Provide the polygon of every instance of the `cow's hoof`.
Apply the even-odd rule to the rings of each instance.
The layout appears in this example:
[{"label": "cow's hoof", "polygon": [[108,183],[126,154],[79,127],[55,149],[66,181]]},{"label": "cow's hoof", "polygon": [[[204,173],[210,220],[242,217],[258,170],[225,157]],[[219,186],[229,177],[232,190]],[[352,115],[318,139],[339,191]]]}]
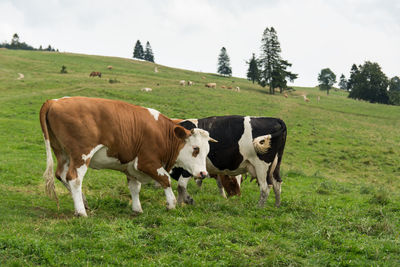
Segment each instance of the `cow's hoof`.
[{"label": "cow's hoof", "polygon": [[194,201],[192,197],[188,196],[186,197],[184,202],[187,204],[192,205],[194,204]]},{"label": "cow's hoof", "polygon": [[85,213],[81,212],[76,212],[73,214],[77,217],[87,217],[86,211]]}]

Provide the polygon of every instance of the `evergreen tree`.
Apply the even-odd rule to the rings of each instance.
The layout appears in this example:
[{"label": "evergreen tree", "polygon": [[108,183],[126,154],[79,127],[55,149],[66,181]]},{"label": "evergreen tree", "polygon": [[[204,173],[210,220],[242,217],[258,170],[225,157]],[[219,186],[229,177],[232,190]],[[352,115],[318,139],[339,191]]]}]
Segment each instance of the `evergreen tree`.
[{"label": "evergreen tree", "polygon": [[230,64],[230,59],[226,51],[226,47],[222,47],[218,58],[218,68],[217,72],[222,75],[231,76],[232,72],[232,70]]},{"label": "evergreen tree", "polygon": [[347,91],[352,91],[353,85],[355,82],[356,77],[359,72],[358,68],[356,64],[353,64],[351,68],[350,74],[350,78],[349,79],[347,82]]},{"label": "evergreen tree", "polygon": [[340,78],[339,87],[339,88],[343,90],[347,90],[347,81],[344,75],[345,74],[341,74]]},{"label": "evergreen tree", "polygon": [[248,62],[246,62],[249,66],[247,73],[247,77],[249,81],[250,79],[253,83],[253,85],[255,81],[259,81],[259,79],[260,73],[259,73],[257,60],[254,53],[253,52],[252,57]]},{"label": "evergreen tree", "polygon": [[287,86],[286,78],[292,81],[297,78],[298,75],[285,70],[292,65],[287,60],[282,60],[280,55],[281,51],[280,44],[278,40],[277,33],[273,27],[269,28],[267,27],[263,32],[261,48],[261,54],[258,60],[260,72],[260,78],[258,83],[263,87],[268,85],[271,94],[274,94],[274,88],[279,87],[281,91]]},{"label": "evergreen tree", "polygon": [[146,47],[144,54],[144,59],[147,61],[153,62],[154,64],[154,57],[152,49],[149,42],[147,40]]},{"label": "evergreen tree", "polygon": [[367,61],[363,64],[365,65],[360,65],[358,71],[354,76],[354,82],[352,86],[352,89],[349,95],[350,98],[367,100],[373,103],[377,102],[378,103],[389,104],[389,97],[387,89],[389,84],[389,82],[386,76],[382,71],[378,63],[374,63]]},{"label": "evergreen tree", "polygon": [[133,54],[133,58],[142,59],[144,59],[144,53],[143,48],[141,44],[140,40],[137,40],[134,50]]}]

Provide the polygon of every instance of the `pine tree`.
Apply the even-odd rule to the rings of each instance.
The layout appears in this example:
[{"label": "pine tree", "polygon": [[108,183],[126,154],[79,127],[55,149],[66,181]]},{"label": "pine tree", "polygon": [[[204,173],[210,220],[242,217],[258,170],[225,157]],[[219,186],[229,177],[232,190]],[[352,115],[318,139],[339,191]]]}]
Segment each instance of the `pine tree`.
[{"label": "pine tree", "polygon": [[137,40],[134,50],[133,54],[133,58],[142,59],[144,59],[144,53],[143,48],[141,44],[140,40]]},{"label": "pine tree", "polygon": [[349,80],[347,82],[347,91],[352,91],[353,85],[356,81],[356,77],[359,72],[358,68],[356,64],[353,64],[351,68]]},{"label": "pine tree", "polygon": [[231,76],[232,72],[232,70],[230,66],[230,59],[226,51],[226,47],[222,47],[218,58],[218,68],[217,72],[222,75]]},{"label": "pine tree", "polygon": [[285,70],[292,65],[287,61],[281,59],[280,54],[281,53],[280,42],[279,44],[277,33],[273,27],[269,28],[267,27],[263,33],[261,48],[261,54],[259,60],[258,59],[260,74],[260,78],[258,82],[262,87],[269,86],[270,93],[274,95],[274,88],[279,87],[281,92],[287,85],[286,79],[292,81],[297,78],[298,75]]},{"label": "pine tree", "polygon": [[246,62],[249,66],[247,73],[247,77],[249,81],[250,79],[253,83],[254,85],[254,82],[259,80],[260,73],[259,72],[258,67],[258,63],[254,53],[253,52],[252,57],[248,62]]},{"label": "pine tree", "polygon": [[345,74],[341,74],[340,79],[339,85],[338,83],[340,89],[345,90],[347,90],[347,81],[344,75]]},{"label": "pine tree", "polygon": [[154,63],[154,57],[152,49],[149,42],[147,40],[146,47],[144,54],[144,60],[149,61]]}]

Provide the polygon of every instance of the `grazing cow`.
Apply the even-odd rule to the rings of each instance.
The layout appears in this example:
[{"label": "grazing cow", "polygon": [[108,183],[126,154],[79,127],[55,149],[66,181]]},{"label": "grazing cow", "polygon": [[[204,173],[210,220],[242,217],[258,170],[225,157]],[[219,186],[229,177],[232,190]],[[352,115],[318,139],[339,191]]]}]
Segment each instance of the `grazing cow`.
[{"label": "grazing cow", "polygon": [[139,198],[141,184],[153,179],[160,183],[164,189],[167,201],[167,209],[175,209],[176,199],[171,188],[169,171],[175,166],[185,168],[196,176],[201,177],[207,175],[205,159],[209,151],[208,141],[216,141],[209,137],[208,131],[197,128],[190,130],[178,125],[154,109],[137,106],[120,101],[96,98],[76,97],[47,100],[40,109],[40,121],[45,141],[47,160],[47,166],[44,176],[46,183],[46,192],[57,199],[54,186],[53,163],[51,148],[53,150],[58,162],[55,175],[66,187],[71,193],[74,202],[75,214],[79,216],[87,216],[85,206],[85,198],[82,193],[82,181],[88,167],[96,169],[111,169],[121,171],[127,175],[129,187],[132,197],[132,208],[134,212],[142,213],[142,209]]},{"label": "grazing cow", "polygon": [[226,89],[226,86],[224,85],[221,86],[222,89]]},{"label": "grazing cow", "polygon": [[309,98],[306,97],[306,95],[303,95],[303,98],[305,102],[310,102]]},{"label": "grazing cow", "polygon": [[194,83],[192,81],[188,81],[187,84],[188,86],[192,86]]},{"label": "grazing cow", "polygon": [[205,87],[212,88],[216,88],[216,83],[209,83],[205,84]]},{"label": "grazing cow", "polygon": [[158,68],[156,66],[154,69],[155,74],[156,73],[158,73]]},{"label": "grazing cow", "polygon": [[232,86],[228,86],[227,89],[232,89],[233,87]]},{"label": "grazing cow", "polygon": [[108,66],[107,67],[108,70],[112,70],[114,68],[110,65]]},{"label": "grazing cow", "polygon": [[147,92],[151,92],[153,90],[150,88],[142,88],[141,91]]},{"label": "grazing cow", "polygon": [[282,95],[286,98],[288,98],[288,94],[286,92]]},{"label": "grazing cow", "polygon": [[89,77],[94,77],[98,76],[100,79],[102,74],[100,73],[102,72],[96,72],[94,71],[90,73]]},{"label": "grazing cow", "polygon": [[185,80],[182,80],[178,83],[182,86],[185,86],[186,82]]},{"label": "grazing cow", "polygon": [[236,88],[237,93],[238,92],[240,92],[240,87],[238,85]]},{"label": "grazing cow", "polygon": [[[213,117],[180,121],[179,124],[187,129],[191,129],[197,127],[205,130],[209,132],[211,136],[220,142],[210,144],[210,151],[207,158],[207,170],[211,175],[220,174],[233,176],[248,172],[254,177],[256,177],[260,188],[260,195],[259,206],[263,206],[269,194],[271,184],[275,193],[275,204],[278,208],[280,204],[281,184],[280,167],[287,135],[286,124],[281,120],[276,118],[240,116],[219,116]],[[178,202],[192,203],[193,201],[186,189],[187,179],[183,177],[190,177],[190,174],[177,170],[173,170],[173,177],[179,177],[178,188]]]}]

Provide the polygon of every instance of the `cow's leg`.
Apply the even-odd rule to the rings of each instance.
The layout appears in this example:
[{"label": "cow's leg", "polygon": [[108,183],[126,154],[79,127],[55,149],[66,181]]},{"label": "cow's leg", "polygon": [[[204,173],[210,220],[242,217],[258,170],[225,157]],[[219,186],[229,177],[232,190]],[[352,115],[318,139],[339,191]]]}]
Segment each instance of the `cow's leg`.
[{"label": "cow's leg", "polygon": [[270,189],[267,184],[267,180],[268,166],[263,162],[264,163],[257,164],[256,168],[257,180],[259,185],[260,191],[260,195],[259,204],[258,202],[259,207],[263,207],[269,195]]},{"label": "cow's leg", "polygon": [[84,163],[80,166],[78,168],[76,163],[74,163],[71,159],[71,163],[68,170],[66,175],[71,194],[74,202],[75,214],[75,215],[80,216],[87,217],[87,215],[83,199],[82,188],[82,184],[85,173],[86,175],[87,169],[87,165],[88,164]]},{"label": "cow's leg", "polygon": [[217,185],[219,189],[220,194],[223,198],[227,199],[227,198],[224,188],[222,184],[220,175],[217,175],[215,179],[216,179]]},{"label": "cow's leg", "polygon": [[190,178],[191,177],[186,178],[181,175],[179,178],[178,183],[178,204],[182,204],[183,202],[187,204],[193,205],[194,204],[194,200],[193,199],[189,194],[187,190],[187,183],[189,182]]},{"label": "cow's leg", "polygon": [[278,207],[280,206],[281,202],[281,184],[282,182],[280,174],[280,162],[279,160],[278,162],[278,157],[276,155],[274,162],[274,164],[276,160],[277,162],[276,166],[273,172],[273,187],[275,195],[275,206]]},{"label": "cow's leg", "polygon": [[151,162],[147,162],[143,164],[140,160],[142,156],[139,156],[138,169],[140,171],[148,175],[160,184],[164,190],[166,196],[167,204],[167,209],[174,209],[176,206],[176,199],[171,187],[171,179],[169,173],[161,166],[158,168],[154,168],[155,163]]},{"label": "cow's leg", "polygon": [[129,189],[130,189],[132,200],[132,208],[133,212],[138,213],[143,213],[143,212],[140,201],[139,196],[140,191],[141,187],[141,183],[131,176],[127,176]]}]

